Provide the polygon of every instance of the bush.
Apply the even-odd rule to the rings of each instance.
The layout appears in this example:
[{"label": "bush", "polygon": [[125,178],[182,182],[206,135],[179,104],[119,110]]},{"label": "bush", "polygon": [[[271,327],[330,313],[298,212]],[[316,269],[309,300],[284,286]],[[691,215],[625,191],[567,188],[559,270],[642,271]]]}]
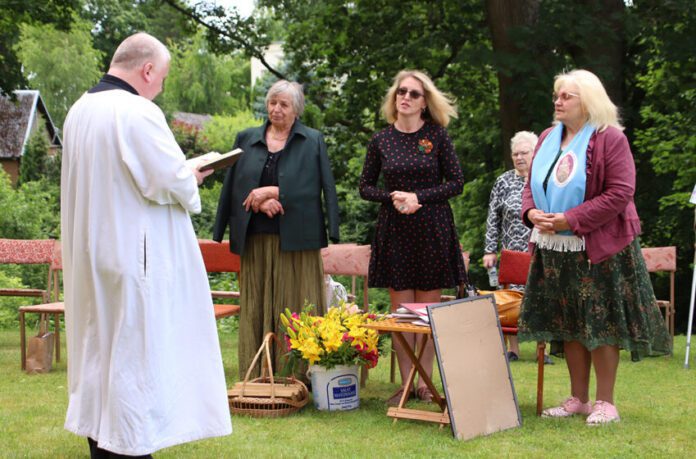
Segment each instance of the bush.
[{"label": "bush", "polygon": [[262,120],[256,119],[251,111],[242,111],[232,116],[223,116],[217,115],[212,117],[210,121],[206,123],[203,129],[203,135],[206,139],[211,150],[223,153],[231,150],[233,146],[237,134],[243,130],[252,127],[256,127],[262,124]]},{"label": "bush", "polygon": [[[18,309],[19,307],[27,304],[27,299],[22,297],[0,297],[0,329],[16,329],[18,322]],[[12,275],[7,272],[13,267],[9,267],[0,271],[0,285],[4,288],[25,288],[20,278]]]}]

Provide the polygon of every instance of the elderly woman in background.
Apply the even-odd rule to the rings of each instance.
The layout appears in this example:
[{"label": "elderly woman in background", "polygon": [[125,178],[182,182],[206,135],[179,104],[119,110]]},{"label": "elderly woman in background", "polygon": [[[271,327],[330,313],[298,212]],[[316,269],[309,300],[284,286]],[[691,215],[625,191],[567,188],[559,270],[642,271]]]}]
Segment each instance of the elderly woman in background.
[{"label": "elderly woman in background", "polygon": [[[456,111],[451,100],[437,89],[429,77],[422,72],[406,70],[399,73],[385,96],[382,111],[390,126],[374,135],[369,144],[360,183],[360,195],[364,199],[381,203],[372,248],[369,270],[369,287],[389,288],[392,311],[402,303],[435,303],[440,301],[441,289],[454,287],[467,280],[464,262],[454,224],[454,218],[447,200],[463,192],[463,175],[452,142],[445,128]],[[410,367],[408,357],[397,341],[393,341],[402,379],[402,386],[389,400],[389,404],[397,404],[402,396]],[[434,349],[430,340],[421,360],[426,371],[433,373]],[[431,401],[433,395],[422,380],[418,384],[415,395],[423,401]],[[413,349],[416,337],[407,333],[407,342]],[[377,186],[380,173],[384,180],[384,188]]]},{"label": "elderly woman in background", "polygon": [[[503,249],[527,252],[530,231],[521,220],[520,213],[522,205],[522,191],[527,180],[532,154],[539,138],[533,132],[525,131],[520,131],[513,136],[510,142],[514,169],[507,171],[497,178],[490,194],[483,262],[485,269],[490,270],[496,266],[499,245]],[[518,361],[520,353],[518,337],[514,336],[507,336],[509,347],[507,355],[509,361]],[[519,290],[524,289],[524,285],[512,285],[511,288]],[[554,364],[549,357],[545,356],[545,364]]]},{"label": "elderly woman in background", "polygon": [[[587,70],[575,70],[556,76],[554,87],[555,125],[542,133],[523,194],[522,218],[532,230],[531,241],[535,245],[519,323],[520,339],[553,341],[552,354],[565,356],[570,377],[570,397],[559,406],[543,411],[544,417],[565,417],[577,414],[586,416],[587,425],[598,425],[619,421],[620,417],[614,402],[614,390],[621,348],[631,351],[635,358],[645,355],[663,355],[671,352],[671,340],[658,308],[638,242],[640,224],[633,199],[635,187],[635,167],[631,151],[618,119],[617,108],[611,101],[599,79]],[[588,395],[591,365],[596,375],[596,402],[592,404]]]},{"label": "elderly woman in background", "polygon": [[[219,202],[213,237],[219,243],[229,225],[231,252],[241,255],[240,315],[238,352],[240,377],[244,376],[265,335],[269,332],[278,333],[280,313],[286,308],[299,313],[306,301],[315,304],[320,315],[327,309],[320,249],[328,244],[322,200],[322,194],[328,218],[329,238],[338,243],[339,229],[337,197],[326,146],[321,133],[302,124],[299,119],[304,109],[304,97],[301,84],[281,80],[272,85],[266,96],[268,119],[261,127],[246,129],[237,135],[234,147],[243,149],[244,153],[226,175]],[[274,368],[279,369],[281,355],[276,351]]]}]

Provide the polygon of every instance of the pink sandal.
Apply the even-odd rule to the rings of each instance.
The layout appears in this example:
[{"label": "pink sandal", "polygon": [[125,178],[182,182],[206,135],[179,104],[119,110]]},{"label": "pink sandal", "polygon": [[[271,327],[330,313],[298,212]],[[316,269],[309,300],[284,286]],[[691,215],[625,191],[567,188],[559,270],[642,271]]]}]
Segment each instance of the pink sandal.
[{"label": "pink sandal", "polygon": [[545,418],[560,418],[567,417],[578,414],[585,415],[591,414],[592,406],[589,401],[584,403],[580,401],[577,397],[572,396],[567,399],[559,406],[547,409],[542,412],[541,416]]},{"label": "pink sandal", "polygon": [[614,405],[605,401],[597,400],[594,405],[591,413],[586,420],[586,424],[594,426],[599,425],[605,425],[611,423],[620,421],[620,417],[618,411]]}]

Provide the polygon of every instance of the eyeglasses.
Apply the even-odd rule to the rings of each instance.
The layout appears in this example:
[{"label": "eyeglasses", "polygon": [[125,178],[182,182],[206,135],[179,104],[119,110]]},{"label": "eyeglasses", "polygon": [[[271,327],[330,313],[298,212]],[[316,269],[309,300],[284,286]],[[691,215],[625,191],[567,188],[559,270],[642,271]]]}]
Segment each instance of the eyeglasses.
[{"label": "eyeglasses", "polygon": [[567,101],[573,97],[579,97],[579,94],[574,93],[570,92],[562,92],[558,94],[554,93],[552,96],[552,102],[555,103],[560,99],[563,103]]},{"label": "eyeglasses", "polygon": [[396,90],[397,95],[402,96],[402,97],[409,93],[410,97],[410,98],[416,100],[423,96],[424,96],[424,94],[416,90],[410,90],[404,87],[401,87]]},{"label": "eyeglasses", "polygon": [[529,155],[533,152],[529,150],[524,150],[526,151],[520,151],[512,152],[511,156],[514,158],[515,157],[522,157],[528,155]]}]

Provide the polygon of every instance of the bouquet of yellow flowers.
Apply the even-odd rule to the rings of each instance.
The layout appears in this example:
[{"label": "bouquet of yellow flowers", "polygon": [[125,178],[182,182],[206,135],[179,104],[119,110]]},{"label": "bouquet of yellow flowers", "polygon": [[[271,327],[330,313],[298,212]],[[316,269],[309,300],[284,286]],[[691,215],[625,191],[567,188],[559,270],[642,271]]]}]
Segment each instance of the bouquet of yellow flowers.
[{"label": "bouquet of yellow flowers", "polygon": [[330,369],[338,365],[365,365],[369,368],[376,366],[380,352],[379,345],[379,334],[374,330],[367,329],[361,326],[380,319],[374,314],[362,312],[356,305],[342,302],[339,306],[330,308],[324,317],[311,315],[312,305],[307,306],[301,314],[293,313],[288,309],[280,317],[285,334],[286,345],[291,359],[298,358],[308,361],[309,365],[317,364]]}]

